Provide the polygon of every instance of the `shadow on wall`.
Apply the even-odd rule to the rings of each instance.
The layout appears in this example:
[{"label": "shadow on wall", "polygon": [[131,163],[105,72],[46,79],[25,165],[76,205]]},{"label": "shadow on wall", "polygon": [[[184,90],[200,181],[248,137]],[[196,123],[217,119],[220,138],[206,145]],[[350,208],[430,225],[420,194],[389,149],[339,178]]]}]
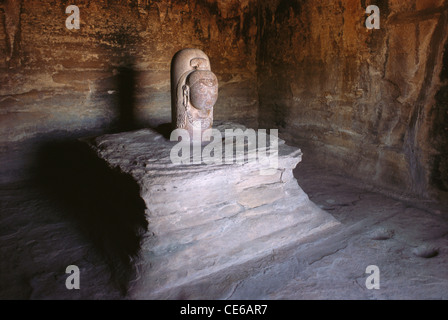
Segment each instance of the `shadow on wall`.
[{"label": "shadow on wall", "polygon": [[147,222],[145,218],[145,205],[139,194],[139,187],[131,177],[110,168],[89,149],[84,143],[77,141],[51,142],[41,148],[38,158],[39,171],[38,176],[40,183],[59,207],[61,212],[65,213],[88,239],[91,244],[104,259],[110,268],[113,281],[122,294],[126,294],[129,282],[135,275],[133,260],[138,257],[142,236],[147,229]]},{"label": "shadow on wall", "polygon": [[[111,168],[102,160],[83,142],[76,140],[76,137],[100,133],[96,130],[95,133],[76,133],[67,135],[55,133],[47,140],[39,142],[37,158],[38,178],[41,185],[48,196],[56,205],[61,215],[67,216],[104,260],[110,269],[112,281],[124,296],[128,289],[129,281],[135,277],[135,261],[138,257],[142,238],[148,227],[145,212],[146,205],[140,195],[139,187],[132,177]],[[116,94],[111,102],[111,110],[114,116],[108,127],[101,134],[135,130],[139,128],[136,113],[136,95],[137,75],[133,56],[126,53],[124,49],[127,43],[121,44],[115,55],[121,57],[113,63],[118,66],[114,79],[114,87]],[[128,37],[125,31],[115,35],[118,40],[127,42]]]},{"label": "shadow on wall", "polygon": [[[113,32],[102,34],[96,34],[97,40],[100,44],[101,50],[105,56],[109,57],[109,71],[114,72],[114,81],[113,86],[116,91],[112,107],[114,115],[110,128],[113,133],[134,130],[139,128],[139,122],[136,115],[136,89],[137,85],[136,58],[131,49],[136,47],[139,42],[139,39],[135,29],[128,26],[122,25]],[[114,47],[106,44],[114,43]]]},{"label": "shadow on wall", "polygon": [[136,73],[133,64],[129,64],[118,69],[116,88],[117,86],[118,95],[116,101],[117,120],[117,124],[113,130],[116,132],[130,131],[137,128],[137,123],[135,113],[136,101],[135,97],[136,77]]}]

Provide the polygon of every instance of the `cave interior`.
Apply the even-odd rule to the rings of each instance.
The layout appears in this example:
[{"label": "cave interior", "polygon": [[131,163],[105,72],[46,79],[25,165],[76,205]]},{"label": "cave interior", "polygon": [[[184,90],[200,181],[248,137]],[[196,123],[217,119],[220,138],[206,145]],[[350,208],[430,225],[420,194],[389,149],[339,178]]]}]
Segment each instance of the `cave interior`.
[{"label": "cave interior", "polygon": [[[214,108],[214,120],[236,122],[253,129],[278,129],[280,138],[303,151],[303,158],[294,171],[297,181],[313,202],[344,225],[304,246],[286,249],[269,265],[256,266],[252,273],[236,272],[235,280],[220,281],[212,277],[186,287],[175,298],[201,298],[204,292],[215,299],[352,299],[448,298],[448,0],[139,0],[0,0],[0,233],[1,249],[0,297],[4,299],[126,299],[128,284],[135,276],[130,265],[139,248],[140,239],[134,227],[148,228],[135,181],[113,170],[92,155],[78,139],[149,128],[160,130],[171,122],[170,66],[173,55],[183,48],[199,48],[207,54],[219,84],[219,97]],[[83,271],[82,290],[66,290],[65,283],[68,265],[79,265]],[[370,290],[365,287],[367,265],[378,265],[382,271],[381,290]],[[370,4],[379,7],[378,28],[369,28],[366,22],[372,14],[365,11]],[[69,28],[74,11],[65,11],[71,4],[79,7],[80,28]],[[203,289],[212,282],[221,284],[210,291]]]}]

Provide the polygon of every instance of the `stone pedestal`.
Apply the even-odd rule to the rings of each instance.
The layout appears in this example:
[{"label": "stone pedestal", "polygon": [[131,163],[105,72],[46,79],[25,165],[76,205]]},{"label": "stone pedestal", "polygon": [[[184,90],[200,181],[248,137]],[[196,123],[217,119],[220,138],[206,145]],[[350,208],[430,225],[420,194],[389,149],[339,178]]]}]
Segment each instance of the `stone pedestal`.
[{"label": "stone pedestal", "polygon": [[[205,277],[271,254],[275,250],[301,242],[309,236],[338,224],[335,219],[312,203],[293,177],[292,171],[301,160],[301,150],[284,144],[280,139],[278,149],[278,168],[270,175],[260,175],[261,163],[252,161],[243,163],[206,165],[202,164],[174,165],[170,158],[170,151],[177,142],[172,142],[159,133],[150,129],[101,136],[89,141],[91,148],[110,165],[133,177],[140,187],[140,195],[146,203],[146,216],[149,224],[147,234],[141,248],[138,277],[131,285],[130,294],[132,298],[147,299],[177,297],[175,289]],[[234,128],[235,125],[223,124],[218,129]],[[188,293],[184,292],[182,297],[189,298]]]}]

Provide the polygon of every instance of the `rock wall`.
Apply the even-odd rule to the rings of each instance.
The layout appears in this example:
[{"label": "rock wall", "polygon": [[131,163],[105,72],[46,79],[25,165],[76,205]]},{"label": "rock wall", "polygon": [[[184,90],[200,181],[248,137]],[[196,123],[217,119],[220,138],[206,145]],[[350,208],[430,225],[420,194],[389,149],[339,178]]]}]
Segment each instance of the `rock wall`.
[{"label": "rock wall", "polygon": [[[237,120],[251,126],[256,126],[258,105],[256,70],[256,37],[257,33],[255,0],[200,0],[196,1],[140,0],[72,0],[1,0],[0,5],[0,142],[21,140],[37,134],[57,130],[69,131],[98,129],[102,130],[119,129],[124,122],[139,126],[154,126],[171,121],[170,96],[170,64],[172,56],[180,49],[188,47],[200,48],[209,55],[212,67],[220,82],[220,96],[215,108],[215,119]],[[80,29],[67,30],[65,22],[70,15],[65,12],[68,5],[77,5],[80,10]]]},{"label": "rock wall", "polygon": [[[448,124],[447,92],[448,49],[448,3],[442,0],[385,0],[377,1],[355,0],[334,1],[318,0],[291,1],[283,0],[261,0],[260,7],[258,62],[259,72],[259,127],[278,127],[286,140],[302,147],[305,156],[362,179],[368,184],[395,189],[401,193],[425,196],[436,195],[443,196],[448,189]],[[380,7],[380,30],[365,28],[366,9],[371,3]]]},{"label": "rock wall", "polygon": [[[215,120],[236,120],[250,127],[277,128],[287,141],[302,148],[304,157],[335,168],[375,186],[393,188],[399,192],[424,196],[445,195],[448,191],[448,116],[447,112],[448,84],[448,0],[345,0],[337,1],[315,0],[114,0],[0,0],[0,142],[15,141],[56,130],[67,132],[97,130],[104,132],[130,126],[156,126],[170,121],[170,94],[169,73],[171,57],[181,48],[198,47],[209,55],[213,70],[220,82],[220,95],[215,110]],[[368,30],[365,26],[366,6],[376,4],[381,10],[380,30]],[[68,30],[65,25],[67,7],[74,3],[80,8],[81,24],[80,30]]]}]

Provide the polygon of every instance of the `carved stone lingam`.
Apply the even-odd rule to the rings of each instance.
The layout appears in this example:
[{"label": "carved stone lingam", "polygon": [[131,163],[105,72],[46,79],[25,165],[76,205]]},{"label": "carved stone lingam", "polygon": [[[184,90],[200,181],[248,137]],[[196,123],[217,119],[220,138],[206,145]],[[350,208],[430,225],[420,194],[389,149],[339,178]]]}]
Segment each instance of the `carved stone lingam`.
[{"label": "carved stone lingam", "polygon": [[[312,236],[339,225],[338,221],[311,202],[294,177],[293,170],[301,160],[302,152],[297,148],[286,145],[283,140],[264,145],[258,140],[257,149],[252,151],[259,158],[241,162],[237,161],[235,143],[235,157],[228,161],[227,141],[222,142],[226,147],[225,162],[202,163],[189,165],[185,162],[175,163],[172,156],[173,144],[152,128],[107,135],[86,140],[95,153],[112,168],[118,168],[121,173],[130,176],[138,185],[139,194],[146,206],[144,216],[147,222],[147,230],[141,241],[139,255],[132,260],[136,278],[129,282],[128,296],[135,299],[225,299],[250,274],[261,272],[260,268],[269,264],[274,260],[274,252],[308,243]],[[199,49],[186,49],[178,52],[173,58],[171,73],[173,125],[174,129],[184,129],[190,134],[190,142],[204,141],[203,133],[213,125],[213,107],[217,99],[218,83],[216,76],[211,72],[209,58]],[[223,136],[228,131],[246,133],[251,131],[242,125],[231,123],[222,123],[214,128]],[[258,155],[267,153],[276,157],[275,166],[269,175],[259,174],[267,168]]]},{"label": "carved stone lingam", "polygon": [[209,58],[204,52],[198,49],[183,49],[175,54],[172,60],[171,69],[171,85],[172,107],[172,122],[174,129],[184,129],[189,132],[191,141],[208,140],[202,136],[204,131],[212,128],[213,120],[213,109],[218,97],[218,81],[216,76],[211,70]]}]

